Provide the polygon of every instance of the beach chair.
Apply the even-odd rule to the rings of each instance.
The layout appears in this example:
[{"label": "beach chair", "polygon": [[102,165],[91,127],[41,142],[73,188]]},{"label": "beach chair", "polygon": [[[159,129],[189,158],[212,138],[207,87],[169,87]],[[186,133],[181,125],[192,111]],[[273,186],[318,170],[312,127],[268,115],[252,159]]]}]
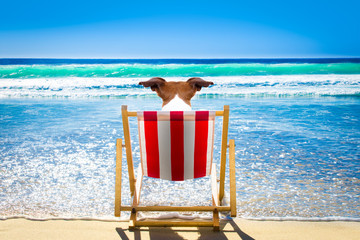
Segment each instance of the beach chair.
[{"label": "beach chair", "polygon": [[[229,106],[225,105],[223,111],[153,111],[131,112],[127,110],[127,106],[122,105],[122,116],[125,145],[121,139],[117,139],[116,148],[116,170],[115,193],[115,216],[120,217],[121,211],[131,211],[129,229],[144,226],[150,227],[155,226],[202,226],[213,227],[214,231],[219,231],[219,212],[230,212],[232,217],[236,216],[235,157],[235,140],[228,140]],[[143,176],[164,179],[172,181],[181,181],[209,176],[211,183],[212,204],[208,206],[143,206],[139,204]],[[209,211],[213,213],[212,221],[198,220],[187,221],[181,220],[147,220],[141,221],[137,220],[137,213],[142,211],[193,212]],[[135,178],[130,136],[129,117],[137,117],[138,123],[139,139],[141,162],[137,170],[137,177]],[[121,205],[122,148],[125,147],[132,204],[127,206]],[[214,130],[216,117],[223,117],[220,167],[219,179],[216,172],[216,165],[213,161]],[[229,147],[229,164],[230,202],[229,206],[222,206],[225,190],[225,181],[227,149]]]}]

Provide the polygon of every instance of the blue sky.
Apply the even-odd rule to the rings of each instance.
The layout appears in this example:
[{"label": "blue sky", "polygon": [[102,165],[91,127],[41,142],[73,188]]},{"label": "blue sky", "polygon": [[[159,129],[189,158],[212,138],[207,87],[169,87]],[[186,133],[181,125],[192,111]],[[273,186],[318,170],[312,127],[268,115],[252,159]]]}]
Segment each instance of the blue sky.
[{"label": "blue sky", "polygon": [[78,1],[74,0],[50,1],[37,0],[29,1],[8,0],[1,3],[0,16],[0,58],[13,57],[89,58],[267,58],[290,57],[360,57],[360,13],[360,1],[318,1],[314,0],[292,1],[250,1],[230,1],[226,0],[210,1],[197,0],[167,1],[114,1],[110,0],[94,1]]}]

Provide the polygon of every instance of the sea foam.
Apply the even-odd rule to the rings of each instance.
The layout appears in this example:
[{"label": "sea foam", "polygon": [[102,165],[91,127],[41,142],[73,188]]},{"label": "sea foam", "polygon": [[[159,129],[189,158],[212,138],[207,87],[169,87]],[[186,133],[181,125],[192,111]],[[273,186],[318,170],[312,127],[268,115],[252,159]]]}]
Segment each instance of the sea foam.
[{"label": "sea foam", "polygon": [[[197,94],[200,97],[229,97],[233,96],[240,97],[272,97],[295,96],[325,96],[356,95],[360,95],[360,75],[281,75],[279,76],[261,76],[211,77],[203,77],[205,80],[212,81],[216,84],[203,90]],[[64,98],[89,98],[150,97],[155,96],[155,93],[139,85],[138,82],[148,80],[148,78],[88,78],[71,77],[67,78],[50,78],[22,79],[18,78],[0,79],[0,98],[13,98],[22,97],[39,98],[43,97]],[[186,77],[169,77],[167,81],[187,81]]]}]

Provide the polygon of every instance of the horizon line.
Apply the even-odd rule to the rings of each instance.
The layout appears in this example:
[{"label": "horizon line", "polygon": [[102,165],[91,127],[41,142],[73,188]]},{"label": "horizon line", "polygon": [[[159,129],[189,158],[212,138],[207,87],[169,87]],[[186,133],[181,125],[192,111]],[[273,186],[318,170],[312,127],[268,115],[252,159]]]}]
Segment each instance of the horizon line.
[{"label": "horizon line", "polygon": [[77,58],[67,57],[63,58],[63,57],[59,58],[55,57],[0,57],[0,60],[9,59],[45,59],[72,60],[207,60],[205,59],[212,60],[223,60],[227,59],[232,60],[237,60],[258,59],[360,59],[360,56],[351,57],[347,56],[343,56],[341,57],[219,57],[211,58],[207,57],[201,58],[195,57],[197,58],[186,58],[182,57],[178,58],[128,58],[101,58],[103,57],[97,58],[81,58],[83,57]]}]

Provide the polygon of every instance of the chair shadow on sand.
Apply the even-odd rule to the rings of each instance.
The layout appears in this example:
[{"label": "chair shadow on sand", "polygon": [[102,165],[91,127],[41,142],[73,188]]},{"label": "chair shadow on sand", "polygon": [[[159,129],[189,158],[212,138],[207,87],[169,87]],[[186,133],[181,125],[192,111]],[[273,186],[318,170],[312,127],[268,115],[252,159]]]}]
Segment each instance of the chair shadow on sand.
[{"label": "chair shadow on sand", "polygon": [[163,240],[172,239],[176,240],[187,239],[197,239],[201,240],[208,239],[218,239],[222,240],[228,239],[232,239],[253,240],[253,238],[241,230],[237,224],[233,221],[225,221],[220,224],[220,231],[215,231],[211,228],[201,227],[181,228],[159,227],[151,227],[139,229],[132,230],[119,228],[115,228],[121,240],[135,239],[134,240],[146,239]]}]

